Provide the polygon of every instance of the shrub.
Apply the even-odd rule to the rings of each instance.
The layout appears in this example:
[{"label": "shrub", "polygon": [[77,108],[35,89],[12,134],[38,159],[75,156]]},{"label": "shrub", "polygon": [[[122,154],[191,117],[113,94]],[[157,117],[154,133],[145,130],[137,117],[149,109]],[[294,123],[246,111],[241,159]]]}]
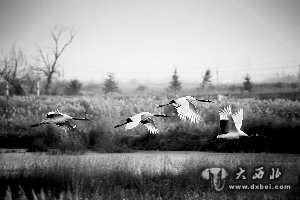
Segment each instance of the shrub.
[{"label": "shrub", "polygon": [[82,83],[76,79],[72,80],[71,80],[66,88],[66,91],[65,91],[67,95],[75,95],[79,93],[82,87]]}]

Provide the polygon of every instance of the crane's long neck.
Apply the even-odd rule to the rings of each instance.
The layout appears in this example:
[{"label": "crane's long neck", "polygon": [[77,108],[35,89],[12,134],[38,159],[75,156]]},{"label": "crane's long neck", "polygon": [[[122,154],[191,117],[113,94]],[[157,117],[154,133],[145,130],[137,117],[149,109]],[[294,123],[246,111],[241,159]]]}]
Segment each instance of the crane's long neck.
[{"label": "crane's long neck", "polygon": [[71,118],[74,120],[88,120],[90,119],[84,118]]},{"label": "crane's long neck", "polygon": [[164,115],[162,115],[158,114],[153,116],[158,117],[168,117],[170,116]]},{"label": "crane's long neck", "polygon": [[117,125],[113,128],[116,128],[122,126],[128,123],[129,122],[125,122],[125,123]]},{"label": "crane's long neck", "polygon": [[40,122],[42,123],[40,123],[31,125],[31,127],[36,127],[41,125],[45,123]]},{"label": "crane's long neck", "polygon": [[178,104],[177,103],[175,100],[171,100],[169,103],[157,106],[159,107],[157,108],[161,107],[174,104]]},{"label": "crane's long neck", "polygon": [[197,101],[204,102],[209,102],[213,103],[213,101],[200,99],[196,99]]},{"label": "crane's long neck", "polygon": [[170,103],[167,104],[159,105],[158,108],[161,107],[169,105]]}]

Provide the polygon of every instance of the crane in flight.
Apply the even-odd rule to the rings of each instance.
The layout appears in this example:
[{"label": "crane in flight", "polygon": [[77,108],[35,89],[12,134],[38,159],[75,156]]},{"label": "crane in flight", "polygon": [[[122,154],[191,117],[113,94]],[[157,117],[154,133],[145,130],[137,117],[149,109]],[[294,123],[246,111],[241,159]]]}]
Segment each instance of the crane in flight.
[{"label": "crane in flight", "polygon": [[221,138],[230,140],[235,139],[237,139],[244,136],[249,137],[246,133],[241,130],[243,118],[243,109],[241,109],[237,112],[234,114],[232,114],[231,107],[230,105],[219,111],[220,121],[220,126],[222,134],[218,135],[217,138]]},{"label": "crane in flight", "polygon": [[[207,100],[197,99],[191,96],[184,96],[186,97],[181,97],[177,99],[173,100],[172,100],[167,104],[157,106],[159,107],[157,108],[162,107],[169,105],[173,106],[174,113],[176,113],[178,115],[181,120],[184,120],[188,118],[193,123],[199,123],[197,122],[201,121],[201,117],[198,112],[193,102],[197,101],[202,102],[208,102],[213,103],[213,101]],[[174,107],[176,110],[176,112],[175,112]]]},{"label": "crane in flight", "polygon": [[115,126],[114,128],[116,128],[125,125],[125,130],[131,129],[139,125],[139,123],[142,123],[147,128],[150,133],[155,134],[159,132],[159,131],[154,122],[151,118],[154,117],[170,117],[166,115],[151,114],[153,113],[146,112],[142,112],[127,118],[126,117],[126,122]]},{"label": "crane in flight", "polygon": [[53,112],[48,112],[45,119],[40,122],[41,123],[31,125],[31,127],[36,127],[45,124],[52,124],[56,125],[61,128],[65,130],[65,131],[68,130],[76,128],[76,123],[75,125],[74,120],[90,120],[86,118],[80,118],[72,117],[66,114],[62,113],[57,109]]}]

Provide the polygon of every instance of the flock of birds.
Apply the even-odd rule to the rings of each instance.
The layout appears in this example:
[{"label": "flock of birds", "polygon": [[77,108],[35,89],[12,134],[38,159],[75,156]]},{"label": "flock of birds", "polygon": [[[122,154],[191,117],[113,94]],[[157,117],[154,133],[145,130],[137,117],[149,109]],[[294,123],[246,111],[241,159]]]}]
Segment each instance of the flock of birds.
[{"label": "flock of birds", "polygon": [[[241,130],[243,118],[243,109],[241,109],[235,113],[232,113],[231,106],[229,105],[219,111],[220,120],[220,124],[221,134],[216,137],[218,138],[229,139],[237,139],[240,137],[245,136],[249,136]],[[172,100],[168,103],[163,105],[159,105],[158,108],[160,107],[169,106],[174,114],[182,120],[189,119],[193,123],[197,123],[201,121],[201,117],[198,112],[194,103],[197,101],[201,102],[214,103],[213,101],[207,100],[197,99],[193,97],[189,96],[185,96]],[[155,134],[159,132],[152,118],[155,117],[172,117],[164,114],[153,114],[149,112],[142,112],[137,114],[130,117],[126,118],[124,123],[115,126],[114,129],[125,125],[125,130],[131,129],[138,126],[141,123],[147,128],[150,133]],[[72,129],[76,128],[76,123],[75,125],[74,120],[90,120],[86,118],[80,118],[72,117],[66,114],[62,113],[57,109],[53,112],[47,113],[46,118],[37,124],[31,125],[31,127],[34,127],[45,124],[54,124],[66,131]]]}]

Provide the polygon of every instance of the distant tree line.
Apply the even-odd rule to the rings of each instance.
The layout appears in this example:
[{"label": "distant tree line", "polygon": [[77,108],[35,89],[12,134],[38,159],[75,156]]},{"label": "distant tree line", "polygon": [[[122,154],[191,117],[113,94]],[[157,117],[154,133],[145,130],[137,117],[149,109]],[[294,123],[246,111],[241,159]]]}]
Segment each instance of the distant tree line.
[{"label": "distant tree line", "polygon": [[[170,83],[168,89],[169,89],[174,92],[175,96],[179,93],[178,92],[182,89],[182,83],[179,79],[179,76],[177,72],[177,68],[175,68],[173,75],[172,75]],[[212,77],[210,69],[207,69],[204,75],[203,74],[203,79],[201,83],[199,88],[197,89],[205,89],[205,88],[211,81],[211,77]]]},{"label": "distant tree line", "polygon": [[[45,48],[39,47],[38,50],[35,64],[29,62],[28,59],[24,54],[21,48],[17,48],[13,46],[7,55],[0,57],[0,79],[0,94],[3,94],[6,88],[6,84],[9,84],[9,94],[20,95],[35,94],[37,90],[38,81],[42,87],[41,90],[43,94],[50,95],[63,94],[72,95],[79,94],[82,87],[82,83],[76,79],[69,81],[66,83],[58,81],[56,75],[60,75],[59,64],[63,54],[73,41],[76,35],[72,29],[64,27],[59,27],[57,26],[51,30],[50,34],[51,44],[49,48]],[[104,94],[108,95],[121,92],[114,73],[108,73],[103,85],[102,90]],[[170,91],[176,96],[182,91],[183,87],[177,68],[175,68],[168,86],[166,89],[168,93]],[[206,69],[205,73],[202,76],[202,80],[199,80],[199,87],[195,89],[201,92],[205,92],[209,89],[213,88],[212,80],[212,74],[210,69]],[[246,91],[250,93],[253,91],[254,85],[249,74],[247,74],[240,88],[241,92]],[[141,84],[136,86],[135,91],[139,94],[144,94],[149,88],[145,85]],[[274,84],[276,88],[280,89],[284,87],[284,83],[278,82]],[[290,87],[297,88],[297,83],[293,83]]]}]

